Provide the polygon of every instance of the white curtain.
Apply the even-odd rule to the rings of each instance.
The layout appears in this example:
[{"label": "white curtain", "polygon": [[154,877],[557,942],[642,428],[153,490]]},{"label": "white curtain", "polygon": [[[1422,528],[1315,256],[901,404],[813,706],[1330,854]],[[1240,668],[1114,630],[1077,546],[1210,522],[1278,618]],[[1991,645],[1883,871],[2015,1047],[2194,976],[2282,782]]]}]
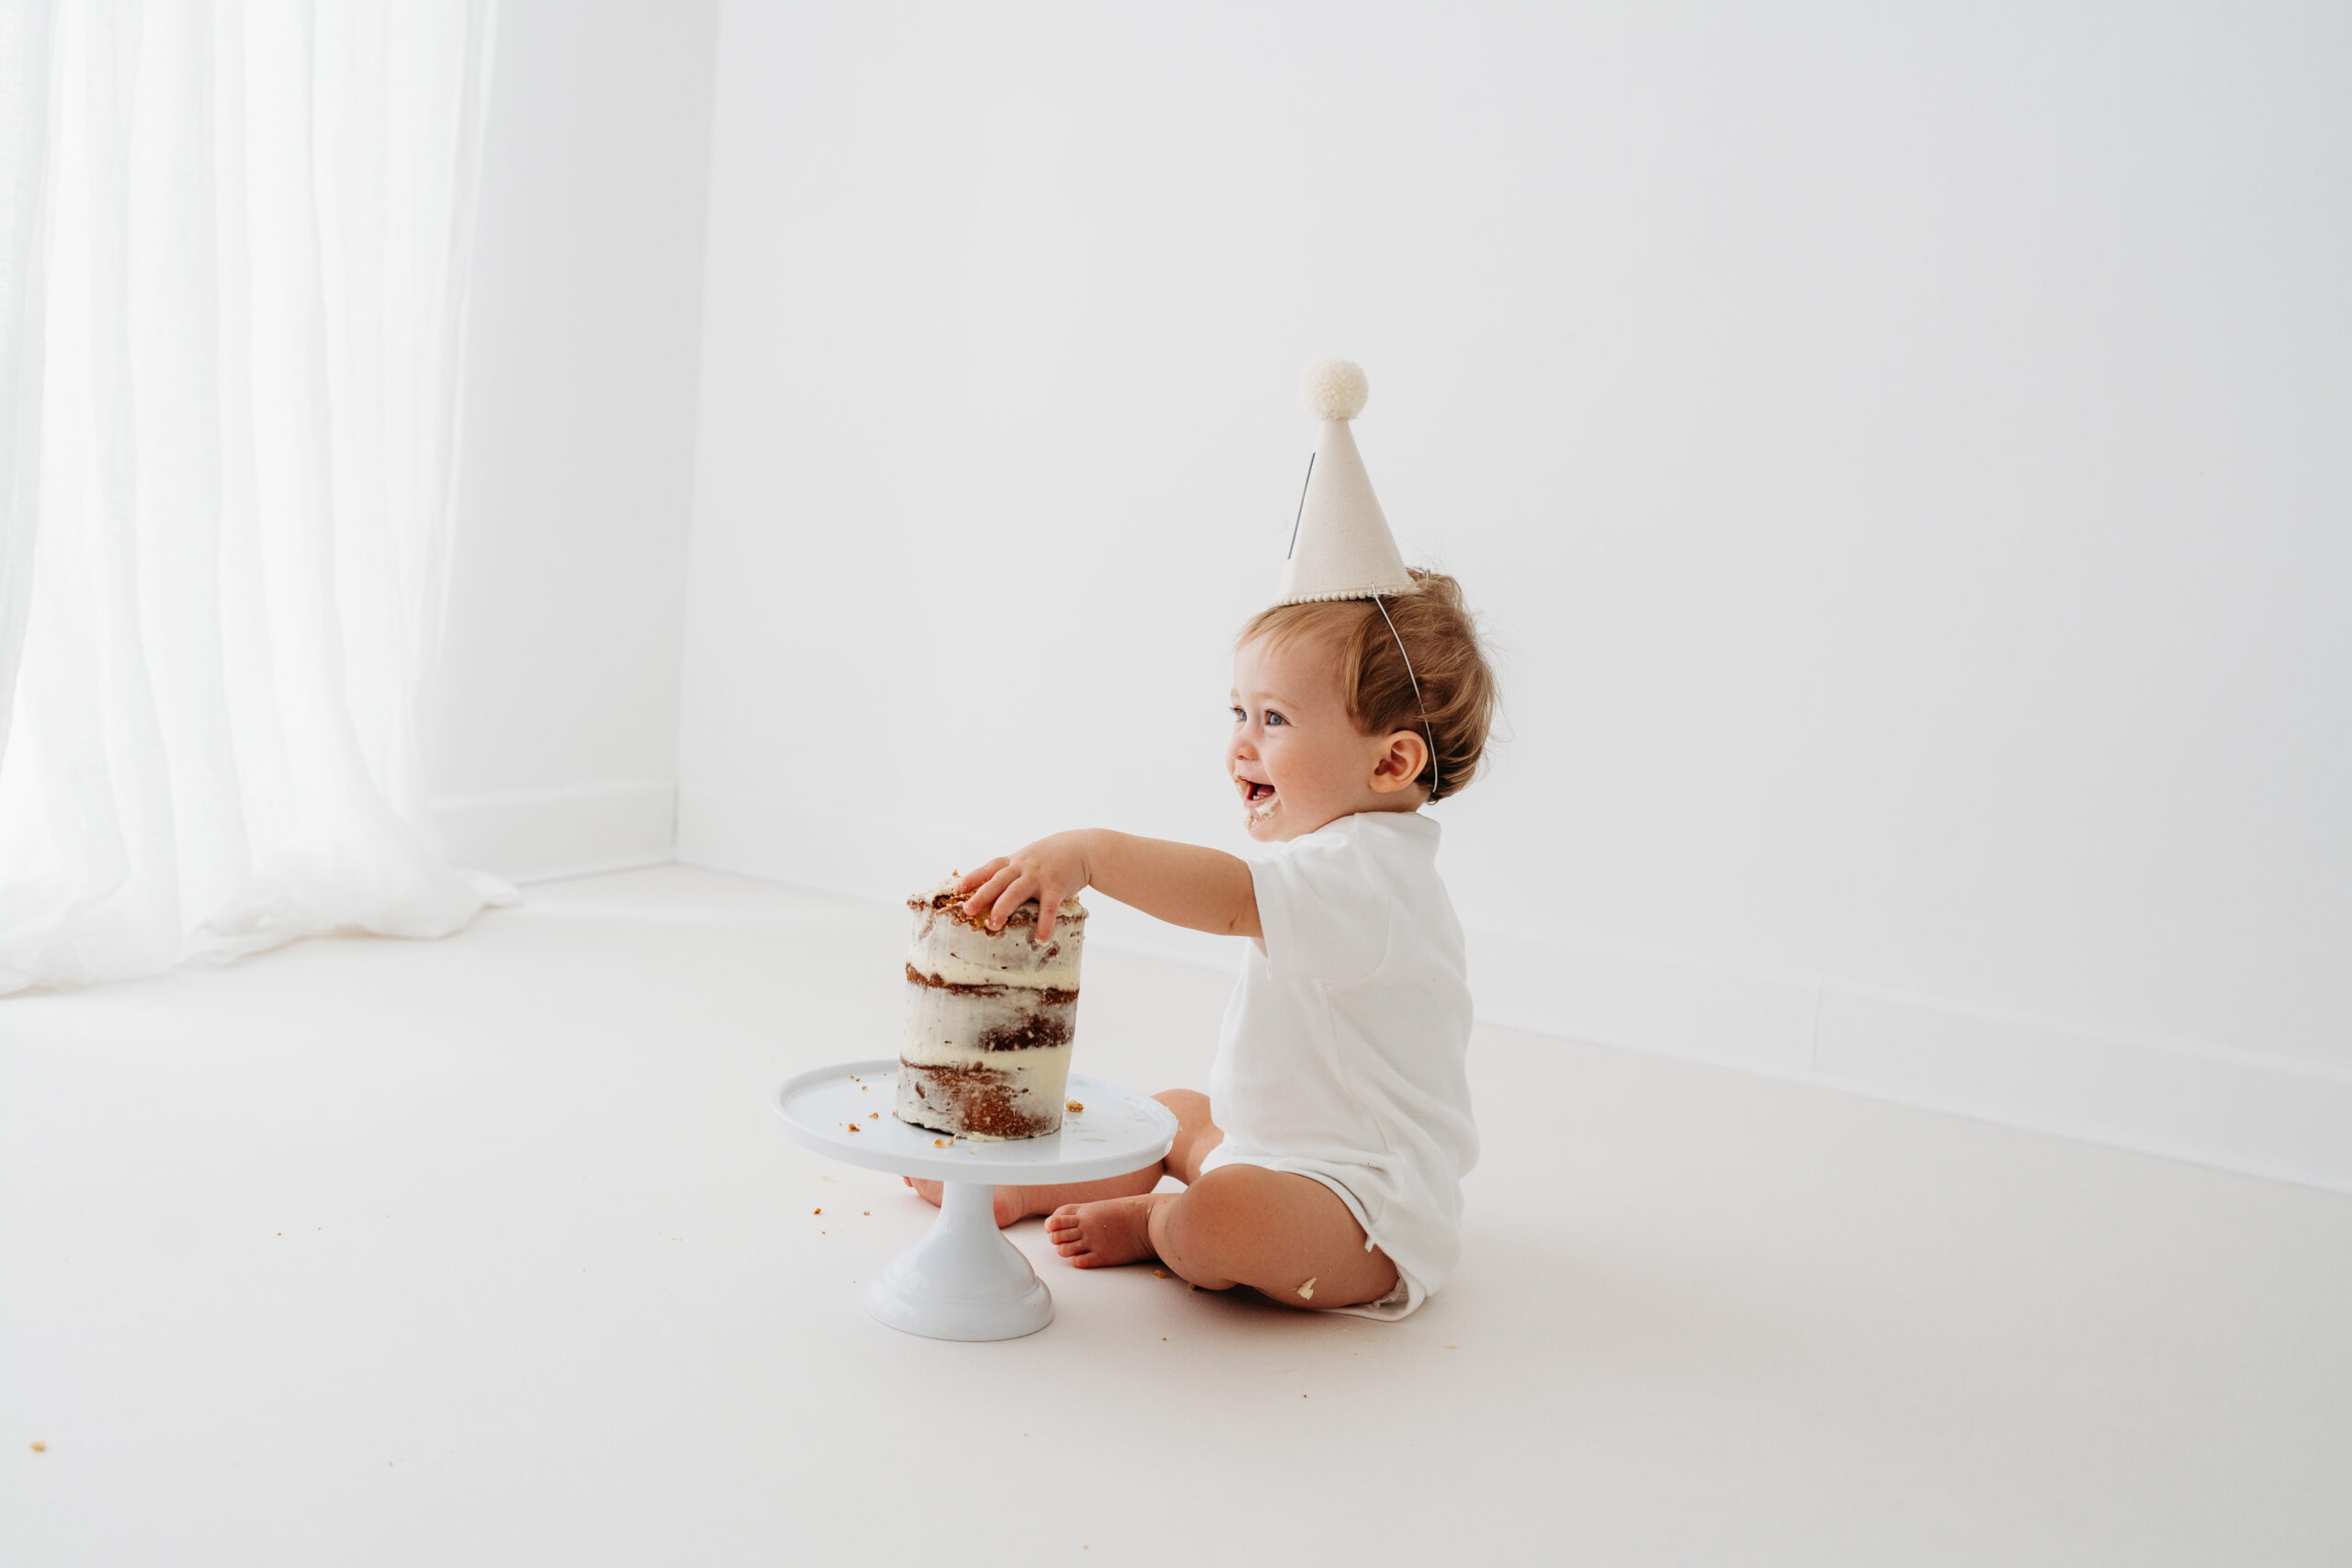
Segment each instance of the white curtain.
[{"label": "white curtain", "polygon": [[416,710],[443,602],[470,215],[491,44],[490,0],[0,0],[0,991],[130,977],[185,962],[222,961],[313,933],[443,936],[513,893],[496,879],[447,867],[424,823],[416,755]]}]

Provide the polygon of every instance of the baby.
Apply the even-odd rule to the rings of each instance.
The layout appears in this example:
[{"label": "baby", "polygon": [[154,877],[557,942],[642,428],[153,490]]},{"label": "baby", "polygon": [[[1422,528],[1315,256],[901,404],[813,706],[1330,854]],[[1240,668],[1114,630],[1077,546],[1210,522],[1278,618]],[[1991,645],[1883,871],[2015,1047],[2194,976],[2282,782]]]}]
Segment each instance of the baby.
[{"label": "baby", "polygon": [[[996,1190],[998,1223],[1042,1213],[1056,1250],[1081,1269],[1154,1260],[1204,1290],[1247,1285],[1290,1305],[1401,1318],[1442,1283],[1459,1258],[1460,1180],[1478,1155],[1464,1063],[1472,1018],[1462,931],[1434,864],[1440,829],[1419,807],[1460,790],[1477,770],[1496,701],[1496,686],[1453,578],[1415,570],[1411,593],[1281,605],[1252,618],[1236,641],[1232,735],[1225,758],[1251,839],[1271,848],[1250,861],[1210,849],[1091,829],[1058,833],[986,863],[962,879],[968,908],[997,929],[1028,898],[1039,900],[1036,941],[1047,941],[1060,899],[1089,886],[1175,925],[1250,939],[1205,1095],[1180,1089],[1158,1095],[1180,1124],[1166,1160],[1107,1181]],[[1185,1184],[1182,1193],[1156,1192],[1163,1174]]]}]

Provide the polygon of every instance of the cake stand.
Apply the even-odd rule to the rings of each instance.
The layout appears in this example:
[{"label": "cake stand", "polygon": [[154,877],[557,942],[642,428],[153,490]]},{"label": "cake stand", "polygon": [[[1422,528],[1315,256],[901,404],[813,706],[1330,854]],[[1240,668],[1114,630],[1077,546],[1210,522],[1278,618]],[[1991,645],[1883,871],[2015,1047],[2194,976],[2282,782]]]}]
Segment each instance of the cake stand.
[{"label": "cake stand", "polygon": [[889,1264],[865,1292],[869,1314],[890,1327],[933,1338],[971,1341],[1013,1338],[1038,1331],[1053,1319],[1052,1297],[1023,1255],[1001,1235],[993,1220],[993,1190],[997,1185],[1043,1185],[1102,1179],[1140,1169],[1165,1156],[1178,1130],[1174,1114],[1158,1101],[1103,1081],[1072,1074],[1066,1093],[1085,1109],[1066,1114],[1061,1131],[1035,1139],[996,1142],[955,1139],[900,1122],[893,1115],[898,1062],[892,1057],[825,1066],[790,1078],[776,1090],[773,1101],[794,1142],[845,1162],[944,1184],[939,1216],[927,1233]]}]

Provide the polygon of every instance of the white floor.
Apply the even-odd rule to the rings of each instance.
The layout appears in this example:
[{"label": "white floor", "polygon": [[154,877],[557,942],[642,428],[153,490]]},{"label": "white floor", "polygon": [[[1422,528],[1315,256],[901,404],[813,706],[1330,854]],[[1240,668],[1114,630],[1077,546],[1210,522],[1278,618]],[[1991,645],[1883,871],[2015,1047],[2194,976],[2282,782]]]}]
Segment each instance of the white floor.
[{"label": "white floor", "polygon": [[[2352,1543],[2352,1200],[1681,1064],[1489,1031],[1473,1057],[1487,1160],[1471,1179],[1468,1253],[1454,1282],[1402,1325],[1306,1315],[1130,1269],[1076,1274],[1044,1249],[1036,1221],[1012,1232],[1055,1290],[1059,1317],[1032,1339],[969,1346],[899,1337],[862,1314],[859,1285],[931,1218],[901,1187],[789,1145],[763,1098],[790,1071],[892,1048],[903,931],[899,911],[675,868],[547,886],[449,942],[314,942],[225,971],[0,1005],[0,1560],[14,1563],[1458,1562],[2345,1564]],[[1145,1087],[1204,1081],[1225,984],[1210,973],[1097,952],[1086,974],[1081,1070]]]}]

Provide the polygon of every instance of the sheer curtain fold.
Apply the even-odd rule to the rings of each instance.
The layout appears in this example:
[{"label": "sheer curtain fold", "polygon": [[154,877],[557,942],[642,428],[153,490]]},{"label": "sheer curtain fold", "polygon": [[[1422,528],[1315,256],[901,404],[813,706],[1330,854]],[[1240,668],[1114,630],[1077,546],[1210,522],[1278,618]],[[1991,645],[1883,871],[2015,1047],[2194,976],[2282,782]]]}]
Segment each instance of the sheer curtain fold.
[{"label": "sheer curtain fold", "polygon": [[43,355],[43,217],[48,182],[49,61],[53,6],[45,0],[0,0],[0,757],[4,757],[14,700],[14,675],[21,657],[31,585],[33,527],[40,483],[38,406],[26,367],[40,365]]},{"label": "sheer curtain fold", "polygon": [[0,991],[121,978],[338,931],[428,938],[452,932],[512,889],[443,863],[424,819],[416,753],[416,709],[438,622],[447,542],[468,237],[490,45],[489,0],[0,1]]}]

